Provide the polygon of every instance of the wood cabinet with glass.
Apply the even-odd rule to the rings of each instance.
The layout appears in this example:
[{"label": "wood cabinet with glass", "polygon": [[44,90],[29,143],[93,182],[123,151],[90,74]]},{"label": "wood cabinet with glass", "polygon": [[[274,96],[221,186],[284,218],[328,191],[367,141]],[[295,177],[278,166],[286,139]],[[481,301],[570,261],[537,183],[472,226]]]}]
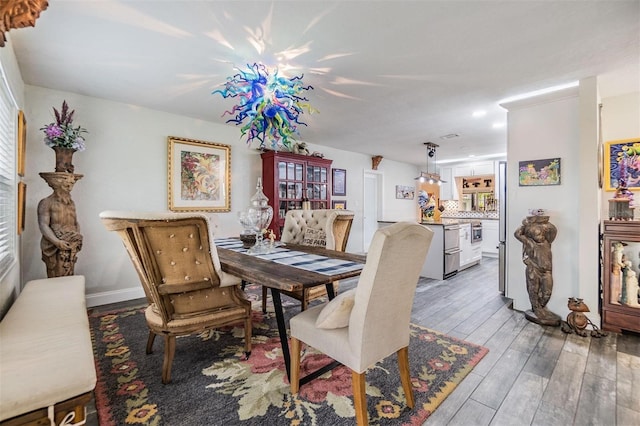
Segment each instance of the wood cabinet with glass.
[{"label": "wood cabinet with glass", "polygon": [[308,199],[311,209],[329,209],[331,204],[331,168],[332,160],[286,152],[267,151],[261,154],[262,162],[262,169],[263,191],[269,199],[269,203],[273,209],[273,219],[269,228],[275,233],[276,238],[280,238],[286,212],[290,210],[303,208],[303,200]]},{"label": "wood cabinet with glass", "polygon": [[640,332],[640,296],[638,286],[638,275],[640,275],[640,221],[604,221],[604,230],[602,238],[603,261],[602,266],[602,329],[619,333],[623,330]]}]

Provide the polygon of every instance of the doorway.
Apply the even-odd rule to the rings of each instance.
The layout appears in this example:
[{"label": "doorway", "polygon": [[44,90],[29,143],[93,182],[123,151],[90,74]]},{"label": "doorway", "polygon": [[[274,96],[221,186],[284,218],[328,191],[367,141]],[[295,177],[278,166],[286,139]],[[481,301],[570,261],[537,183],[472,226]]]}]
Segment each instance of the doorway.
[{"label": "doorway", "polygon": [[382,200],[381,192],[383,175],[379,172],[373,171],[364,171],[363,211],[363,252],[367,252],[374,234],[378,228],[378,222],[380,209],[380,200]]}]

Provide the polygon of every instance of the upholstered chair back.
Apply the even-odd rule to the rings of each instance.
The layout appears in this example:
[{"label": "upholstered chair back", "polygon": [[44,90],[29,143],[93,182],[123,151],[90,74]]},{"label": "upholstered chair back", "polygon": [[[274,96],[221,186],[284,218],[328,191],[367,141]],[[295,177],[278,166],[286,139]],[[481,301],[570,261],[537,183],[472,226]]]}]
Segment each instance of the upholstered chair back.
[{"label": "upholstered chair back", "polygon": [[434,233],[425,227],[414,223],[398,223],[376,231],[367,255],[367,260],[359,279],[355,294],[355,299],[348,326],[348,338],[354,364],[348,365],[354,371],[363,372],[378,361],[395,352],[409,344],[409,326],[414,294],[422,267]]},{"label": "upholstered chair back", "polygon": [[231,302],[229,293],[220,288],[239,284],[240,280],[227,274],[222,271],[216,248],[214,244],[207,217],[201,214],[121,212],[105,211],[100,216],[107,229],[115,231],[119,234],[136,269],[149,302],[154,304],[164,323],[176,319],[187,318],[196,312],[213,311]]},{"label": "upholstered chair back", "polygon": [[338,209],[319,209],[317,210],[290,210],[286,213],[284,226],[281,237],[281,241],[287,243],[302,244],[307,228],[324,231],[326,237],[326,248],[341,251],[345,250],[348,241],[350,230],[354,215],[353,211]]},{"label": "upholstered chair back", "polygon": [[240,290],[240,279],[223,272],[207,217],[201,214],[119,212],[106,210],[99,215],[107,230],[118,232],[138,274],[149,304],[144,314],[149,330],[146,353],[151,353],[156,334],[164,337],[164,357],[162,369],[162,383],[171,382],[171,369],[175,353],[176,337],[244,322],[245,353],[250,354],[252,329],[251,316],[251,304]]}]

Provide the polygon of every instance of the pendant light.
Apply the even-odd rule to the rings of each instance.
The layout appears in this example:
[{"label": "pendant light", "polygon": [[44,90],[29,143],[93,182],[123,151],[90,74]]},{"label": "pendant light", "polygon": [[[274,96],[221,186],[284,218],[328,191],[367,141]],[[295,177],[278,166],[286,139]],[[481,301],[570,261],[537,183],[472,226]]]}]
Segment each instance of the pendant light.
[{"label": "pendant light", "polygon": [[[440,185],[447,182],[440,179],[440,175],[435,172],[435,164],[437,161],[437,156],[436,149],[440,146],[431,142],[426,142],[422,144],[426,146],[427,150],[426,172],[422,171],[420,172],[420,176],[416,177],[415,179],[422,183],[426,182],[427,183]],[[429,168],[430,159],[434,163],[433,168],[433,172],[430,172],[430,166]]]}]

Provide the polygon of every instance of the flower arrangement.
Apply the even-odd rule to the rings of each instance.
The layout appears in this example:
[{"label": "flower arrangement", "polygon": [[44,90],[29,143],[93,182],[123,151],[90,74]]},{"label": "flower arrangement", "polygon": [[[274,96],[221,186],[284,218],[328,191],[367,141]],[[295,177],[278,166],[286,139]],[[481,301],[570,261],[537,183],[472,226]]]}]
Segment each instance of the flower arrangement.
[{"label": "flower arrangement", "polygon": [[44,131],[45,136],[44,141],[46,145],[52,148],[59,147],[73,149],[77,151],[85,151],[85,140],[82,134],[89,132],[80,126],[74,127],[73,122],[74,110],[69,111],[68,103],[64,100],[60,112],[54,107],[54,111],[56,122],[47,125],[40,129]]}]

